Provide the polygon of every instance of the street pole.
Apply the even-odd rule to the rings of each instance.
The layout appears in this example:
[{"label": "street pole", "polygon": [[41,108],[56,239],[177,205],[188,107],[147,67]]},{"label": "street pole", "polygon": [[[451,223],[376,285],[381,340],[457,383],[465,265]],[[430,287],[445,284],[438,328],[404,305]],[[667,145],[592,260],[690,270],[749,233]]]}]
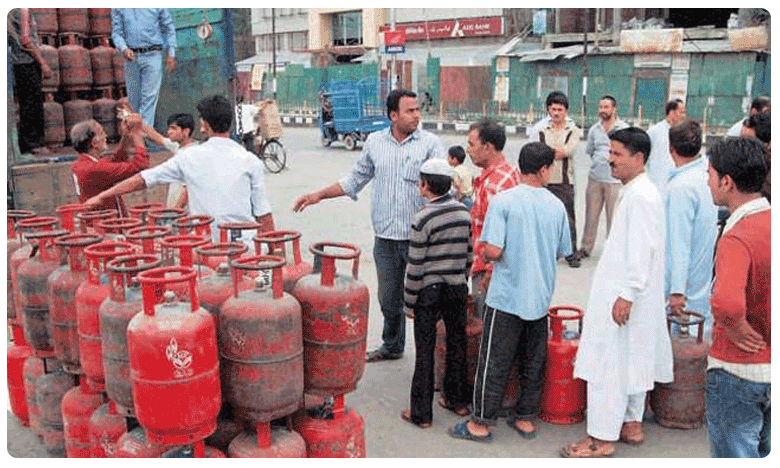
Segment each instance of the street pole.
[{"label": "street pole", "polygon": [[275,19],[275,8],[271,8],[271,13],[272,37],[272,86],[273,98],[276,102],[277,94],[276,64],[276,42]]},{"label": "street pole", "polygon": [[[396,88],[397,81],[396,78],[396,54],[394,53],[391,58],[390,89],[393,90]],[[396,26],[396,9],[391,7],[391,30],[395,32]]]},{"label": "street pole", "polygon": [[587,84],[589,71],[588,60],[588,43],[587,36],[589,28],[589,9],[584,9],[584,38],[583,45],[584,49],[583,62],[582,95],[582,109],[581,113],[582,117],[582,128],[586,128],[586,120]]}]

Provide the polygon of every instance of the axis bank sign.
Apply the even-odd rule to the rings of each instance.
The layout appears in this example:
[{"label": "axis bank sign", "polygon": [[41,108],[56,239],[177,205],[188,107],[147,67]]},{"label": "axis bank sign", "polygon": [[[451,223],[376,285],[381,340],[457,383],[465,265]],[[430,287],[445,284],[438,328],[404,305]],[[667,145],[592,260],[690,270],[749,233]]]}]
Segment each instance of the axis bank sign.
[{"label": "axis bank sign", "polygon": [[[469,18],[453,20],[443,20],[418,23],[398,23],[395,28],[405,31],[407,41],[421,41],[429,39],[441,39],[461,37],[499,36],[503,34],[503,17],[489,17],[485,18]],[[388,30],[389,26],[384,26],[382,30]]]}]

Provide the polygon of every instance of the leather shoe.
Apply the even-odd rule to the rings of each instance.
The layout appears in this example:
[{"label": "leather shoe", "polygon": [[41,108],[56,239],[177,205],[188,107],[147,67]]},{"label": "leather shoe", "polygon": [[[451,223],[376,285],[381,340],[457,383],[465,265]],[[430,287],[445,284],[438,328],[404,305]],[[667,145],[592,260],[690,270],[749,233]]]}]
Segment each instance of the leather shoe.
[{"label": "leather shoe", "polygon": [[389,353],[385,351],[380,348],[367,353],[366,360],[367,363],[371,363],[376,362],[390,360],[396,360],[400,359],[403,355],[402,353],[394,354],[396,353]]}]

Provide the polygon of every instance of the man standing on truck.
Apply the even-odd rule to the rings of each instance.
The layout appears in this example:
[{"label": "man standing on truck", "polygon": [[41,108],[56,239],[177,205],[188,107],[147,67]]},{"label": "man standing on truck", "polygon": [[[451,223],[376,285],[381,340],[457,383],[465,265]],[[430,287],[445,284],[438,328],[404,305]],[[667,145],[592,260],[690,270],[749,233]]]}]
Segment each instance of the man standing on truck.
[{"label": "man standing on truck", "polygon": [[[155,167],[141,172],[119,184],[87,200],[86,205],[90,208],[98,206],[107,198],[136,191],[162,183],[179,182],[188,186],[190,213],[212,216],[216,225],[223,222],[258,222],[261,232],[274,230],[274,223],[270,204],[265,194],[263,167],[258,159],[228,137],[233,118],[233,107],[226,97],[217,95],[205,98],[198,103],[197,108],[200,115],[201,129],[209,138],[206,142],[180,150],[171,158]],[[235,240],[251,244],[252,240],[239,238]],[[213,232],[213,241],[217,241],[218,231]]]},{"label": "man standing on truck", "polygon": [[298,212],[323,200],[347,195],[354,200],[367,183],[373,180],[371,215],[375,238],[373,253],[377,271],[379,301],[384,319],[381,347],[367,353],[367,362],[401,359],[405,343],[405,319],[403,303],[405,273],[408,259],[409,235],[414,215],[426,204],[418,189],[420,168],[425,161],[434,158],[444,159],[445,150],[437,136],[418,128],[420,121],[420,110],[415,93],[407,90],[394,90],[389,93],[386,103],[388,116],[392,122],[391,127],[370,134],[364,144],[362,156],[353,167],[351,173],[335,183],[315,192],[303,195],[295,201],[293,211]]}]

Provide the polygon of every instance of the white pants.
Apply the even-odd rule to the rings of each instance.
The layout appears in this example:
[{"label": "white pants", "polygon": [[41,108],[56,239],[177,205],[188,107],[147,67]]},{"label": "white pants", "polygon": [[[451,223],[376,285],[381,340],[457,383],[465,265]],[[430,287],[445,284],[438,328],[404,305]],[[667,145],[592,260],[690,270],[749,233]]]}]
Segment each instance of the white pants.
[{"label": "white pants", "polygon": [[607,441],[618,441],[623,422],[636,421],[641,422],[644,414],[646,391],[630,395],[626,395],[607,385],[596,386],[588,381],[587,386],[587,434],[597,439]]}]

